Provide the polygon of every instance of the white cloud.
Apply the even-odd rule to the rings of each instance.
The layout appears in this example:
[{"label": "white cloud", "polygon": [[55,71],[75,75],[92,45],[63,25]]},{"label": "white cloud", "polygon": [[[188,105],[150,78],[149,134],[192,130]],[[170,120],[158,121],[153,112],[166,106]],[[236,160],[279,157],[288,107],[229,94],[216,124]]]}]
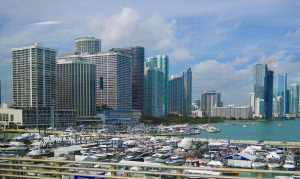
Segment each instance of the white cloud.
[{"label": "white cloud", "polygon": [[44,26],[53,25],[62,24],[62,22],[60,21],[43,21],[41,22],[34,23],[31,25],[39,25]]},{"label": "white cloud", "polygon": [[159,51],[163,51],[164,53],[172,51],[177,48],[183,39],[176,38],[175,34],[177,29],[177,24],[175,19],[167,20],[162,17],[158,15],[153,15],[145,19],[141,18],[137,10],[129,7],[124,8],[118,13],[111,16],[104,21],[93,19],[90,21],[89,28],[97,34],[104,41],[103,46],[110,47],[130,46],[135,45],[139,45],[144,46],[148,49]]},{"label": "white cloud", "polygon": [[170,58],[172,62],[176,61],[174,62],[180,61],[184,62],[192,60],[194,60],[194,57],[193,56],[187,49],[183,48],[177,48],[173,50],[174,51],[170,53]]},{"label": "white cloud", "polygon": [[284,51],[280,51],[271,55],[267,55],[263,54],[260,58],[245,56],[247,57],[240,57],[228,62],[220,62],[216,60],[205,60],[197,64],[192,68],[193,72],[193,91],[194,97],[199,97],[202,91],[211,90],[215,90],[222,93],[222,99],[225,104],[248,105],[249,101],[249,92],[253,91],[253,66],[257,60],[262,63],[267,63],[270,69],[274,71],[274,85],[273,87],[274,93],[277,89],[277,73],[288,73],[288,84],[295,82],[300,84],[300,72],[299,70],[300,62],[296,60],[294,56],[289,54]]}]

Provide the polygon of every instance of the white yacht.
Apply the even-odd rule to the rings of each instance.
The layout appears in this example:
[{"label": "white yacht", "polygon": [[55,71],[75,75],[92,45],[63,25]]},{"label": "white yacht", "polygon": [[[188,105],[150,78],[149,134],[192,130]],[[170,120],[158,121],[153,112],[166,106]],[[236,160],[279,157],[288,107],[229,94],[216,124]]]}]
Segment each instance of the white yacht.
[{"label": "white yacht", "polygon": [[292,155],[287,155],[287,157],[283,166],[284,169],[289,170],[294,170],[295,169],[295,165],[294,156]]},{"label": "white yacht", "polygon": [[34,156],[38,156],[42,154],[40,147],[33,147],[35,148],[31,149],[31,151],[27,153],[27,156],[33,157]]},{"label": "white yacht", "polygon": [[0,153],[3,154],[19,154],[27,151],[28,150],[25,144],[18,142],[8,142],[10,143],[1,144],[0,147]]},{"label": "white yacht", "polygon": [[208,128],[207,126],[206,132],[211,133],[215,133],[220,132],[220,129],[217,128],[213,126],[209,126]]},{"label": "white yacht", "polygon": [[255,169],[262,169],[267,167],[268,166],[268,162],[264,159],[262,158],[258,158],[252,162],[252,168]]}]

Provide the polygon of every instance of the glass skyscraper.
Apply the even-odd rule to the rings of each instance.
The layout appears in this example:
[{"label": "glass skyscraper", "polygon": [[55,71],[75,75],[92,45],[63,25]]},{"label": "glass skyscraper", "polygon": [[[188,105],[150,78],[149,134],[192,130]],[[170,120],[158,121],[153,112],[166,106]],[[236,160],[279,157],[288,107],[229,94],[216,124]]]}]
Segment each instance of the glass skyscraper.
[{"label": "glass skyscraper", "polygon": [[299,85],[295,83],[294,83],[290,85],[289,92],[289,113],[291,117],[298,117],[299,109]]},{"label": "glass skyscraper", "polygon": [[174,113],[184,115],[184,116],[191,115],[191,111],[192,101],[191,102],[192,94],[192,73],[191,68],[187,68],[186,70],[181,73],[181,76],[172,78],[169,82],[169,113]]},{"label": "glass skyscraper", "polygon": [[[168,105],[169,89],[168,85],[169,71],[169,59],[167,55],[156,55],[158,56],[153,56],[145,59],[145,71],[150,68],[156,68],[160,70],[163,74],[163,78],[161,82],[163,86],[162,91],[163,89],[163,113],[165,116],[168,115]],[[145,95],[147,95],[146,93]],[[146,101],[145,102],[146,104]]]},{"label": "glass skyscraper", "polygon": [[131,57],[132,67],[132,109],[135,110],[140,110],[143,114],[144,110],[144,59],[145,61],[144,52],[144,47],[131,47],[127,48],[114,48],[109,51],[121,52]]},{"label": "glass skyscraper", "polygon": [[288,100],[287,96],[288,98],[287,91],[287,74],[285,73],[279,73],[278,76],[278,89],[277,87],[278,92],[277,96],[281,96],[282,98],[282,102],[283,100],[282,104],[281,109],[277,109],[277,111],[279,111],[283,113],[281,114],[285,116],[287,113]]},{"label": "glass skyscraper", "polygon": [[274,72],[270,70],[268,70],[268,68],[266,64],[256,64],[255,63],[253,72],[254,78],[254,99],[262,99],[264,102],[264,115],[262,112],[262,116],[265,116],[266,119],[271,119],[272,117],[273,91],[273,78]]},{"label": "glass skyscraper", "polygon": [[155,67],[148,67],[150,68],[145,68],[145,100],[144,115],[147,116],[159,117],[164,116],[164,87],[162,82],[164,78],[164,73],[159,69]]}]

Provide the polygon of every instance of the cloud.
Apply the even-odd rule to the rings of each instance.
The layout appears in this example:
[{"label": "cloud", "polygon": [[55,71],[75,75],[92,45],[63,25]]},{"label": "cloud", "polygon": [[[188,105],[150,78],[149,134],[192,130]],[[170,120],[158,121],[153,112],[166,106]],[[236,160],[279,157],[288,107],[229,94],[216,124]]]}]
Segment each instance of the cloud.
[{"label": "cloud", "polygon": [[43,21],[41,22],[34,23],[31,25],[39,25],[44,26],[53,25],[62,24],[62,22],[60,21]]},{"label": "cloud", "polygon": [[269,69],[274,70],[274,80],[273,91],[276,92],[277,88],[277,73],[288,73],[288,84],[291,84],[293,82],[300,84],[300,74],[299,70],[300,62],[292,55],[284,51],[279,51],[275,53],[270,55],[262,54],[260,58],[253,56],[238,57],[231,61],[225,62],[220,62],[214,59],[205,60],[193,66],[193,93],[194,97],[199,97],[202,91],[211,90],[215,90],[222,93],[222,99],[225,104],[248,105],[249,101],[249,92],[253,92],[253,65],[258,62],[268,64]]},{"label": "cloud", "polygon": [[299,38],[300,36],[300,27],[296,28],[298,29],[287,31],[289,32],[285,35],[288,37],[294,37]]},{"label": "cloud", "polygon": [[103,46],[110,47],[127,46],[138,45],[145,46],[146,48],[165,52],[172,51],[176,48],[178,48],[178,45],[184,40],[176,37],[177,25],[176,20],[174,19],[167,20],[160,16],[155,14],[145,19],[142,18],[136,9],[128,7],[121,9],[121,11],[113,15],[106,19],[105,21],[94,19],[90,20],[89,28],[93,30],[104,42]]},{"label": "cloud", "polygon": [[176,61],[175,62],[179,61],[182,62],[180,61],[184,62],[192,60],[194,60],[194,57],[193,56],[187,49],[183,48],[177,48],[173,50],[174,51],[170,53],[170,58],[172,62]]}]

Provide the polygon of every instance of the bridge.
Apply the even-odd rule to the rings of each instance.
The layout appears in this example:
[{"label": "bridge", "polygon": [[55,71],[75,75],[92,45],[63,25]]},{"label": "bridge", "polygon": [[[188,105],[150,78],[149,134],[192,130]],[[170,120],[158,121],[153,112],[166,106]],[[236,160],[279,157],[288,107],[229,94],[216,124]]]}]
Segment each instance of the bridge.
[{"label": "bridge", "polygon": [[254,174],[256,178],[267,178],[268,174],[289,176],[300,175],[300,171],[263,170],[234,168],[221,168],[199,167],[172,166],[153,164],[133,164],[108,163],[106,162],[85,162],[81,161],[59,160],[36,159],[24,158],[0,158],[0,175],[2,179],[13,178],[26,178],[30,179],[41,178],[54,178],[77,179],[88,179],[111,178],[172,178],[176,179],[187,178],[200,178],[237,179],[250,179],[250,177],[243,177],[242,173],[250,173]]}]

